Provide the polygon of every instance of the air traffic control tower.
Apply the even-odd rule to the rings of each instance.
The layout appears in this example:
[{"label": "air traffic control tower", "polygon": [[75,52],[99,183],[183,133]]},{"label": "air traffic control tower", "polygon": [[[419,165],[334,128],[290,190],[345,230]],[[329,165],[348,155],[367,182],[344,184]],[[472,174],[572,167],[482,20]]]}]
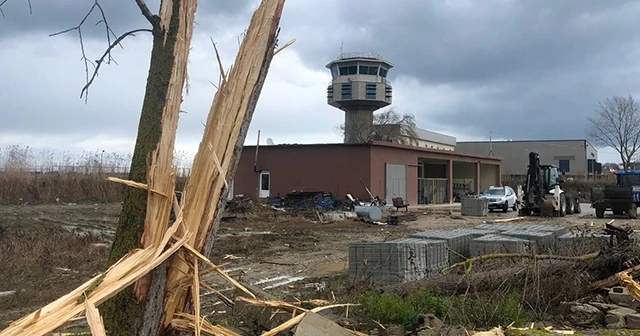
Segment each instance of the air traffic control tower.
[{"label": "air traffic control tower", "polygon": [[341,55],[336,59],[325,66],[331,70],[332,81],[327,89],[327,104],[345,111],[345,130],[344,143],[361,143],[367,141],[372,130],[374,111],[391,104],[392,100],[392,89],[391,84],[387,79],[388,71],[394,66],[378,55],[369,53],[350,53]]}]

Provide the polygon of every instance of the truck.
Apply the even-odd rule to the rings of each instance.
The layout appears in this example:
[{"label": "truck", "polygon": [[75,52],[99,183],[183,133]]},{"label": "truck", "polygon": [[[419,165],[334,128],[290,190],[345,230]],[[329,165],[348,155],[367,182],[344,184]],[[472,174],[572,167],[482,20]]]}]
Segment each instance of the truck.
[{"label": "truck", "polygon": [[600,186],[591,188],[591,204],[595,211],[597,218],[603,218],[606,211],[612,211],[614,215],[622,215],[626,214],[630,219],[638,219],[637,207],[640,203],[640,171],[616,171],[616,186]]},{"label": "truck", "polygon": [[554,165],[541,165],[538,152],[529,152],[529,161],[525,184],[517,186],[518,206],[518,211],[520,216],[529,216],[532,214],[539,214],[545,216],[552,216],[563,217],[567,214],[581,213],[579,197],[570,194],[561,188],[564,181],[558,167]]}]

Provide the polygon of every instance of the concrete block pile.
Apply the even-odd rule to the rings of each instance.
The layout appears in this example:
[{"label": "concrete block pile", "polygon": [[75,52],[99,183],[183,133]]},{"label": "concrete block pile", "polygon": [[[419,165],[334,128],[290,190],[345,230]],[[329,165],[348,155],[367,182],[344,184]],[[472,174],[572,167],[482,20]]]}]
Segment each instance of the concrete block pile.
[{"label": "concrete block pile", "polygon": [[493,233],[498,231],[492,230],[464,229],[459,229],[455,230],[432,230],[416,233],[411,235],[410,238],[428,239],[432,239],[445,241],[449,252],[448,255],[448,261],[455,263],[460,261],[464,261],[469,254],[469,244],[472,239],[487,234]]},{"label": "concrete block pile", "polygon": [[466,216],[488,216],[488,200],[485,198],[468,197],[464,197],[461,201],[461,215]]},{"label": "concrete block pile", "polygon": [[519,254],[535,253],[536,249],[535,242],[528,240],[518,238],[499,234],[491,234],[476,238],[470,241],[469,248],[469,257],[473,257],[490,254],[501,253],[521,253]]},{"label": "concrete block pile", "polygon": [[591,252],[595,248],[601,247],[608,243],[610,236],[603,234],[598,234],[594,233],[584,234],[570,232],[566,232],[559,236],[557,240],[557,253],[563,255],[577,255]]},{"label": "concrete block pile", "polygon": [[384,286],[438,276],[442,270],[455,263],[477,256],[496,253],[549,254],[570,255],[579,250],[575,247],[597,248],[596,243],[605,242],[606,235],[594,234],[583,237],[583,235],[569,232],[564,227],[551,225],[484,224],[472,228],[449,230],[430,230],[413,234],[409,237],[386,242],[368,243],[354,243],[349,246],[349,279],[369,280],[378,285]]},{"label": "concrete block pile", "polygon": [[389,285],[431,277],[437,274],[448,265],[447,245],[445,241],[439,240],[405,238],[392,241],[377,243],[355,243],[349,245],[349,279],[370,280],[378,285]]}]

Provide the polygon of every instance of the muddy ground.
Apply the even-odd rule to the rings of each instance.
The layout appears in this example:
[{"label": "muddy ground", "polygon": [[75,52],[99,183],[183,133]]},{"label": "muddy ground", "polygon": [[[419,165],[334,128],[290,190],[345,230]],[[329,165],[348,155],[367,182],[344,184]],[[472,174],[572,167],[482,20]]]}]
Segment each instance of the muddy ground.
[{"label": "muddy ground", "polygon": [[[339,286],[343,286],[347,267],[347,247],[350,242],[388,240],[406,236],[414,232],[435,228],[451,229],[475,226],[488,219],[515,216],[515,212],[490,214],[488,218],[459,216],[459,208],[436,207],[432,210],[412,209],[418,220],[396,225],[372,225],[355,221],[347,221],[322,224],[312,216],[294,215],[264,208],[233,216],[222,222],[214,249],[210,257],[214,263],[222,264],[233,277],[283,299],[302,298],[330,298],[340,294]],[[110,243],[113,238],[120,208],[120,203],[103,204],[68,204],[13,206],[0,206],[0,303],[0,328],[4,328],[8,322],[34,310],[66,293],[107,267],[106,262]],[[594,226],[601,227],[612,218],[596,219],[588,204],[584,204],[582,214],[553,219],[532,217],[519,223],[541,222],[574,227]],[[216,297],[203,288],[203,313],[215,320],[224,316],[226,310]],[[226,285],[213,275],[207,275],[206,281],[224,290]],[[638,228],[639,222],[621,218],[617,222]]]}]

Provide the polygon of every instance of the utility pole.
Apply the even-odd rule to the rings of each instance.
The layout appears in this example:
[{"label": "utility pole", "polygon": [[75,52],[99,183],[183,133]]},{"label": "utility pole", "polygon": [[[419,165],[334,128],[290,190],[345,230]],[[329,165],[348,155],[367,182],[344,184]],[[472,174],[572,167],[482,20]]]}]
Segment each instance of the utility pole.
[{"label": "utility pole", "polygon": [[102,173],[103,157],[105,151],[106,150],[102,149],[100,157],[99,174],[100,176]]}]

